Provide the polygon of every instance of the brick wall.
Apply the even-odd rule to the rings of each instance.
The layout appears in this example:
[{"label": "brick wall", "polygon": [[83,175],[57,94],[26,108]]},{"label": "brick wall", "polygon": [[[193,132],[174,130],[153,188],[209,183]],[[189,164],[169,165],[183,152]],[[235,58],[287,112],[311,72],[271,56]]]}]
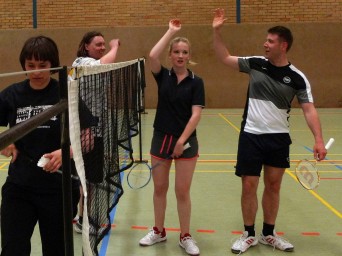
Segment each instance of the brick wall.
[{"label": "brick wall", "polygon": [[[181,19],[184,24],[210,24],[212,19],[212,13],[215,8],[222,7],[226,9],[228,18],[227,23],[236,23],[236,0],[180,0],[176,1],[170,0],[103,0],[99,1],[89,0],[60,0],[56,1],[52,0],[36,0],[37,4],[37,8],[36,19],[38,28],[89,27],[139,26],[148,26],[165,25],[170,18],[176,17]],[[241,10],[240,15],[241,23],[263,23],[286,22],[342,22],[342,0],[251,0],[247,1],[241,0],[240,2]],[[4,0],[0,2],[0,29],[12,29],[33,28],[33,0]]]}]

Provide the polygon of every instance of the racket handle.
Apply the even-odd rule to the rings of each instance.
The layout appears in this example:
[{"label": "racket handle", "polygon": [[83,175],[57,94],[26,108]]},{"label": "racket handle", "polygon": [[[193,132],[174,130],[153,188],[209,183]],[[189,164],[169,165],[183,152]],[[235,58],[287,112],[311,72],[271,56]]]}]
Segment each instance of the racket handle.
[{"label": "racket handle", "polygon": [[325,147],[327,150],[331,147],[335,140],[333,139],[335,138],[330,138],[326,145],[325,146]]},{"label": "racket handle", "polygon": [[[75,180],[80,180],[79,177],[71,174],[71,178]],[[62,175],[63,175],[62,170],[57,170],[56,172]]]}]

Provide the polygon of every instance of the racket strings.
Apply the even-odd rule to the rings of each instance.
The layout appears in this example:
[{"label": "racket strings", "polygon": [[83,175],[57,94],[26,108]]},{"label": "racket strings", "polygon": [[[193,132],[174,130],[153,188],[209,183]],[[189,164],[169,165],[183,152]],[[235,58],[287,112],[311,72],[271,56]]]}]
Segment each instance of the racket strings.
[{"label": "racket strings", "polygon": [[127,182],[129,186],[133,189],[138,189],[146,186],[149,182],[151,178],[151,168],[148,164],[143,162],[139,162],[134,165],[133,166],[129,172],[127,176]]},{"label": "racket strings", "polygon": [[314,164],[307,160],[302,160],[304,161],[299,162],[296,168],[296,175],[299,182],[307,189],[313,189],[318,186],[319,182],[319,177],[317,169]]}]

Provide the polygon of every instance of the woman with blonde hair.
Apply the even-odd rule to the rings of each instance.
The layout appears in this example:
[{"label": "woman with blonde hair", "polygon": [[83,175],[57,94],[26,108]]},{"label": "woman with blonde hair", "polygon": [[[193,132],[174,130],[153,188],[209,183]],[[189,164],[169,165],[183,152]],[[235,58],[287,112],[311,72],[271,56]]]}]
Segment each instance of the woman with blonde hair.
[{"label": "woman with blonde hair", "polygon": [[[169,176],[172,159],[175,163],[175,190],[180,227],[180,234],[179,245],[190,255],[199,255],[200,251],[190,233],[191,202],[190,195],[190,190],[193,176],[198,156],[198,143],[196,133],[196,128],[200,120],[202,110],[205,104],[205,99],[204,84],[202,79],[194,74],[187,66],[190,62],[190,43],[186,38],[182,37],[171,39],[181,28],[180,20],[174,19],[169,22],[169,28],[164,35],[152,49],[149,55],[149,61],[152,73],[157,83],[158,89],[158,102],[154,124],[154,131],[150,150],[152,166],[156,166],[152,170],[152,174],[154,185],[153,204],[154,202],[154,225],[150,232],[140,240],[139,244],[143,246],[147,246],[166,241],[166,234],[164,225],[167,199],[167,194],[169,186]],[[169,59],[172,65],[172,69],[168,69],[161,65],[160,56],[169,43]],[[191,146],[187,149],[185,145]],[[161,160],[163,164],[158,164]]]}]

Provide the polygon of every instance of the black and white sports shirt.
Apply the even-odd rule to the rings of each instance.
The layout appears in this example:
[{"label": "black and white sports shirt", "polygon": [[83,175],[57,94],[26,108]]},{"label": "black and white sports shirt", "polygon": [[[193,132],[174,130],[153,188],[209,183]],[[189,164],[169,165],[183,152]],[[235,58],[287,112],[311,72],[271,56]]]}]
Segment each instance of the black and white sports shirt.
[{"label": "black and white sports shirt", "polygon": [[240,72],[248,73],[250,77],[248,91],[247,100],[244,112],[241,130],[255,134],[282,133],[289,133],[289,115],[291,108],[291,103],[295,95],[300,103],[313,103],[313,99],[311,91],[311,87],[309,82],[303,73],[290,63],[286,66],[281,67],[277,67],[271,64],[266,58],[257,56],[255,57],[239,57],[238,61]]}]

